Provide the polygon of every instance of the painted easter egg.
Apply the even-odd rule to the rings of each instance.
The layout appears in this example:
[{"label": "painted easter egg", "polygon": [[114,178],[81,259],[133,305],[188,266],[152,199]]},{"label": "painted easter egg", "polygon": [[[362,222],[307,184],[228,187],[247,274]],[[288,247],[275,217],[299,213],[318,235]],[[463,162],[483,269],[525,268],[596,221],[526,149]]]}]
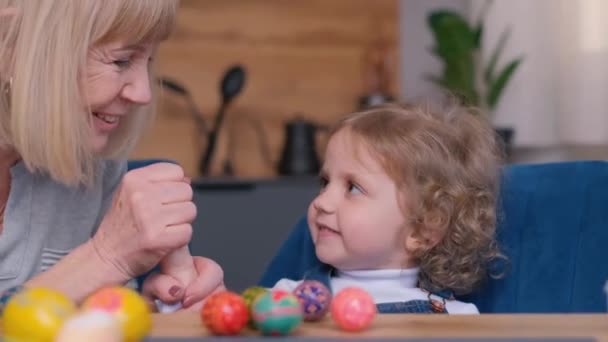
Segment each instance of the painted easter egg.
[{"label": "painted easter egg", "polygon": [[253,304],[252,312],[254,321],[257,328],[265,335],[279,336],[291,333],[302,321],[302,308],[297,298],[292,294],[286,291],[280,291],[271,291],[259,297]]},{"label": "painted easter egg", "polygon": [[244,299],[239,294],[228,291],[222,291],[214,294],[207,299],[201,311],[201,318],[205,326],[215,335],[236,335],[240,333],[249,320],[249,313]]},{"label": "painted easter egg", "polygon": [[15,294],[10,298],[5,307],[2,319],[2,330],[7,340],[26,341],[38,341],[42,342],[54,340],[56,335],[66,320],[75,313],[77,309],[75,304],[62,293],[52,290],[44,288],[27,288]]},{"label": "painted easter egg", "polygon": [[150,331],[152,323],[150,310],[148,305],[141,295],[132,289],[124,287],[108,287],[97,291],[86,299],[82,306],[82,310],[99,310],[107,312],[111,314],[120,322],[124,338],[126,342],[134,342],[142,340]]},{"label": "painted easter egg", "polygon": [[105,311],[93,310],[81,312],[73,316],[64,323],[57,336],[54,342],[123,342],[122,328],[119,321],[112,314]]},{"label": "painted easter egg", "polygon": [[334,296],[331,305],[331,313],[332,317],[339,327],[344,330],[354,332],[363,330],[369,327],[377,313],[377,309],[373,299],[365,290],[354,287],[349,287],[342,290]]},{"label": "painted easter egg", "polygon": [[298,299],[302,307],[304,320],[309,321],[317,321],[323,318],[328,311],[330,307],[332,295],[330,290],[325,285],[318,281],[311,280],[304,281],[294,289],[293,293]]},{"label": "painted easter egg", "polygon": [[254,329],[256,328],[255,324],[253,320],[252,308],[253,304],[258,297],[268,292],[267,288],[257,286],[253,286],[248,288],[243,291],[241,295],[245,302],[249,313],[249,327]]}]

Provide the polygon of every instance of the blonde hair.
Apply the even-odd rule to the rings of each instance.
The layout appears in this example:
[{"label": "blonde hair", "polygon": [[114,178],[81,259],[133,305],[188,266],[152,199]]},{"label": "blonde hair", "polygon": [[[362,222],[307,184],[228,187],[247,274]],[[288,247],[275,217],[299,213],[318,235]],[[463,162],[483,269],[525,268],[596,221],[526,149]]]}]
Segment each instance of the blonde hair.
[{"label": "blonde hair", "polygon": [[[86,68],[87,54],[92,46],[117,40],[128,45],[161,41],[166,39],[174,27],[178,0],[73,0],[51,1],[29,0],[0,0],[0,11],[11,12],[1,17],[0,24],[0,147],[14,148],[30,170],[44,172],[60,182],[70,185],[82,183],[90,184],[95,176],[95,163],[99,156],[90,147],[91,115],[85,115],[87,108],[79,83],[81,74]],[[126,157],[134,145],[141,131],[150,118],[153,104],[139,108],[122,120],[119,128],[112,136],[102,156],[110,158]]]},{"label": "blonde hair", "polygon": [[426,106],[406,105],[401,106],[392,105],[355,113],[345,118],[334,128],[334,132],[347,128],[378,160],[403,193],[407,193],[408,199],[400,204],[408,217],[414,232],[423,236],[441,236],[440,242],[433,247],[413,252],[420,269],[419,286],[430,291],[451,290],[458,294],[468,293],[486,276],[489,264],[493,259],[502,258],[495,241],[496,210],[499,169],[502,160],[493,129],[480,115],[475,115],[468,109],[454,105],[436,110]]}]

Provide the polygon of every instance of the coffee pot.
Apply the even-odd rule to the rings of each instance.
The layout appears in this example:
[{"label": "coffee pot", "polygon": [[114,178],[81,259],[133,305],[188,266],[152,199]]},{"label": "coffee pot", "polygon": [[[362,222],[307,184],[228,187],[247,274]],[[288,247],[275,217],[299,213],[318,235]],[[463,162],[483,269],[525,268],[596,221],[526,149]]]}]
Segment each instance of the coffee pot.
[{"label": "coffee pot", "polygon": [[316,148],[316,135],[319,130],[326,130],[326,128],[301,118],[297,118],[286,123],[284,129],[284,142],[280,159],[277,166],[278,173],[281,175],[303,175],[318,174],[320,170],[320,163]]}]

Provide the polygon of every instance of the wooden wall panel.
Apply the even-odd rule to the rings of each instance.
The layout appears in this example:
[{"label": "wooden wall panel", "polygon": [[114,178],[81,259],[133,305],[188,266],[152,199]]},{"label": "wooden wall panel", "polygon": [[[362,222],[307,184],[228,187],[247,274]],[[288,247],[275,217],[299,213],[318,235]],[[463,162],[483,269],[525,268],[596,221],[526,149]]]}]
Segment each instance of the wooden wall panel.
[{"label": "wooden wall panel", "polygon": [[[176,33],[160,48],[158,62],[159,73],[180,81],[189,89],[210,123],[219,103],[219,82],[225,70],[233,64],[240,63],[247,69],[247,82],[244,92],[238,97],[229,111],[220,137],[213,170],[217,175],[222,160],[226,156],[228,141],[232,143],[236,175],[243,177],[265,177],[275,175],[275,167],[266,163],[260,152],[258,139],[250,123],[255,119],[263,126],[274,160],[278,159],[283,142],[283,124],[298,113],[303,117],[323,124],[330,124],[340,116],[355,109],[358,98],[365,90],[363,78],[363,57],[369,46],[380,38],[387,40],[395,55],[398,30],[398,1],[393,0],[182,0]],[[203,145],[183,100],[164,91],[156,121],[134,151],[133,158],[165,157],[177,160],[185,167],[189,176],[197,176],[197,164]],[[393,93],[398,93],[398,83],[392,82]],[[399,72],[395,69],[395,81]]]}]

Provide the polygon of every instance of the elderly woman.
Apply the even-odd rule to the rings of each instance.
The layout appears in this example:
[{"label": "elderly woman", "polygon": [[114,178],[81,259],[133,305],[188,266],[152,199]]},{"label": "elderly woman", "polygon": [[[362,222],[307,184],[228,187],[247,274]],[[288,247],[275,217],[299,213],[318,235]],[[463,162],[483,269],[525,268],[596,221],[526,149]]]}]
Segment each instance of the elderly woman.
[{"label": "elderly woman", "polygon": [[171,164],[158,164],[126,173],[126,158],[151,114],[154,95],[151,84],[154,56],[159,44],[168,37],[174,25],[178,0],[74,0],[52,1],[28,0],[0,0],[0,292],[15,286],[40,286],[61,291],[77,302],[102,286],[121,285],[151,269],[164,260],[171,260],[161,273],[148,278],[144,285],[146,296],[170,303],[180,302],[186,308],[197,309],[206,296],[223,285],[222,269],[210,259],[191,257],[186,248],[192,233],[191,223],[196,215],[191,188],[181,167]]}]

